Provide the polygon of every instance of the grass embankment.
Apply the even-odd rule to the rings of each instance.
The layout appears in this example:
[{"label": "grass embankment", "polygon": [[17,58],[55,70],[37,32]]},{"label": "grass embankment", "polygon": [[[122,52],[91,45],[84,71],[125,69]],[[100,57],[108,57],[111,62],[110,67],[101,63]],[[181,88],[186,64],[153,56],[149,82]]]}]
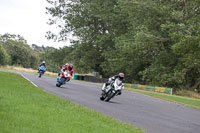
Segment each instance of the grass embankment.
[{"label": "grass embankment", "polygon": [[142,133],[142,130],[127,124],[122,123],[112,118],[99,113],[92,110],[87,109],[79,105],[73,104],[63,99],[47,93],[40,89],[34,86],[20,76],[18,75],[4,72],[0,72],[0,132],[5,133],[67,133],[103,133],[101,132],[110,133]]},{"label": "grass embankment", "polygon": [[147,91],[135,89],[129,88],[125,88],[128,90],[140,93],[154,97],[155,97],[169,101],[185,105],[200,109],[200,99],[190,98],[181,96],[166,94],[159,93]]}]

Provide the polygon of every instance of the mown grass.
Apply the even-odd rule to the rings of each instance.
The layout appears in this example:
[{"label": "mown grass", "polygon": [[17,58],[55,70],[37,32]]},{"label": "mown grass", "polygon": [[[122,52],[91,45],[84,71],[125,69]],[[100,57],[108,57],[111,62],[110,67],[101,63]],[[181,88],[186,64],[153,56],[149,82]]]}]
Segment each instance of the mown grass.
[{"label": "mown grass", "polygon": [[189,106],[200,109],[200,99],[191,98],[180,96],[167,94],[159,93],[148,91],[141,90],[129,88],[126,88],[127,90],[136,92],[140,93],[154,97],[162,99],[173,102],[180,104],[186,105]]},{"label": "mown grass", "polygon": [[133,126],[120,122],[110,117],[104,115],[93,110],[90,110],[79,105],[73,104],[68,101],[45,92],[39,88],[34,86],[20,76],[12,73],[0,72],[0,132],[3,133],[103,133],[142,133],[142,130]]}]

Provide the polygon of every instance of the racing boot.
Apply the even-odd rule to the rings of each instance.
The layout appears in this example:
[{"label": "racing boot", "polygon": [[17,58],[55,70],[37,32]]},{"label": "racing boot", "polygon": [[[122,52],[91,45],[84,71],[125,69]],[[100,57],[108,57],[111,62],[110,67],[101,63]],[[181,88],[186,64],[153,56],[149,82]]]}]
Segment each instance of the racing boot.
[{"label": "racing boot", "polygon": [[121,95],[122,94],[121,90],[117,95]]},{"label": "racing boot", "polygon": [[102,95],[105,95],[106,91],[106,84],[104,82],[104,85],[102,87]]}]

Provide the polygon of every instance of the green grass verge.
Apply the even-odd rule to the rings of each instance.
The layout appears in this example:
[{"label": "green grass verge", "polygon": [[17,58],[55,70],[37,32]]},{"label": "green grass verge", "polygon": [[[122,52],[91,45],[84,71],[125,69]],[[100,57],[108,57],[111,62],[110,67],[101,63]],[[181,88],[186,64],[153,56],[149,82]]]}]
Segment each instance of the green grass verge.
[{"label": "green grass verge", "polygon": [[103,133],[142,133],[142,130],[133,126],[120,122],[108,116],[106,116],[93,110],[90,110],[86,108],[76,104],[72,104],[72,103],[61,98],[55,96],[46,92],[41,89],[36,87],[31,84],[26,80],[20,76],[12,73],[0,72],[0,132],[3,133]]},{"label": "green grass verge", "polygon": [[[36,72],[29,72],[27,68],[27,71],[21,70],[17,70],[13,68],[0,67],[0,70],[10,71],[14,71],[21,72],[28,73],[36,75],[38,75],[38,73]],[[46,73],[45,72],[43,76],[54,77],[52,78],[57,78],[57,75],[53,75]]]},{"label": "green grass verge", "polygon": [[200,99],[191,98],[180,96],[173,95],[167,94],[159,93],[148,91],[141,90],[129,88],[126,88],[126,90],[132,91],[140,93],[154,97],[162,99],[173,102],[189,106],[200,109]]}]

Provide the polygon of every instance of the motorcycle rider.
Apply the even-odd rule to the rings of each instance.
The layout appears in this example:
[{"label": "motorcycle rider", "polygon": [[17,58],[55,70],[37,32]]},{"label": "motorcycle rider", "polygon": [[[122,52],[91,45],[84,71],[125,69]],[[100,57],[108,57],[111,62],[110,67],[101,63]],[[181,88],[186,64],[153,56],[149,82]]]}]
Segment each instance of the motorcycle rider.
[{"label": "motorcycle rider", "polygon": [[[110,78],[109,78],[108,82],[104,83],[103,87],[102,88],[102,96],[106,94],[104,93],[106,93],[108,88],[106,87],[109,85],[113,83],[114,83],[117,78],[122,81],[123,86],[122,89],[124,89],[124,84],[125,82],[124,77],[124,73],[120,73],[117,75],[113,76]],[[120,95],[121,95],[121,91],[117,94]]]},{"label": "motorcycle rider", "polygon": [[[66,64],[62,66],[60,74],[59,72],[58,75],[59,77],[63,72],[68,71],[70,72],[68,73],[72,76],[74,71],[73,66],[72,64],[66,63]],[[70,79],[69,77],[69,79],[68,82]]]},{"label": "motorcycle rider", "polygon": [[38,74],[39,72],[39,68],[42,66],[44,66],[46,70],[46,65],[45,61],[41,61],[43,62],[39,65],[38,70]]}]

